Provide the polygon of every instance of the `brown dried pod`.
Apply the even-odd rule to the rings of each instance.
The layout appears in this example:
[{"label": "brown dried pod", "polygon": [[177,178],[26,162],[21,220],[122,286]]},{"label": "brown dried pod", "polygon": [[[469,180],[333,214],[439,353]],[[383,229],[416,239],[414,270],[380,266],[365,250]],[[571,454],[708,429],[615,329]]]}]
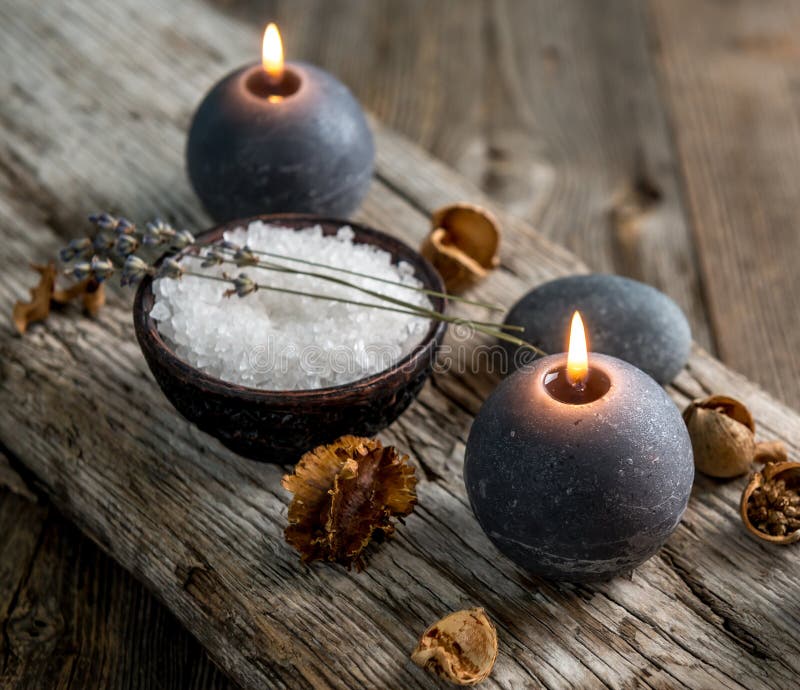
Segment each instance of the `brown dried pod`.
[{"label": "brown dried pod", "polygon": [[431,218],[432,230],[423,242],[420,252],[437,268],[450,292],[459,293],[482,279],[500,263],[498,255],[500,239],[499,223],[489,211],[478,206],[462,203],[442,207],[433,213]]},{"label": "brown dried pod", "polygon": [[287,542],[299,551],[303,561],[325,560],[360,569],[364,566],[362,552],[372,540],[390,536],[394,531],[393,517],[401,518],[411,513],[416,503],[416,478],[407,456],[399,454],[394,447],[381,445],[381,441],[347,435],[330,444],[320,446],[302,456],[292,475],[283,476],[282,485],[294,495],[288,510],[289,524],[284,532]]},{"label": "brown dried pod", "polygon": [[104,305],[106,301],[105,292],[105,287],[103,283],[99,283],[93,278],[88,278],[63,290],[57,289],[53,290],[52,301],[61,304],[65,304],[78,297],[81,298],[85,311],[91,316],[96,316]]},{"label": "brown dried pod", "polygon": [[411,656],[413,662],[444,679],[458,685],[474,685],[486,679],[492,671],[497,656],[498,646],[496,630],[482,608],[472,608],[451,613],[435,623],[424,632]]},{"label": "brown dried pod", "polygon": [[776,544],[791,544],[800,540],[800,463],[788,461],[767,464],[760,472],[754,473],[742,495],[740,506],[740,514],[746,529],[752,534],[762,540]]},{"label": "brown dried pod", "polygon": [[31,268],[41,275],[39,283],[30,290],[30,302],[20,301],[14,304],[12,316],[16,328],[20,334],[24,334],[31,323],[45,320],[50,315],[51,303],[65,304],[80,296],[85,309],[91,316],[95,316],[105,303],[105,294],[103,284],[89,278],[66,289],[56,289],[57,270],[54,261],[46,265],[31,264]]},{"label": "brown dried pod", "polygon": [[730,478],[744,474],[748,471],[755,456],[757,446],[754,435],[755,425],[751,414],[744,404],[730,396],[714,395],[706,398],[694,400],[682,413],[688,429],[692,444],[695,466],[701,473],[718,478]]},{"label": "brown dried pod", "polygon": [[40,279],[37,285],[30,289],[30,302],[20,300],[14,304],[12,317],[16,328],[20,334],[24,334],[31,323],[44,320],[49,316],[51,299],[57,274],[55,263],[52,262],[46,265],[31,264],[31,268],[39,273]]}]

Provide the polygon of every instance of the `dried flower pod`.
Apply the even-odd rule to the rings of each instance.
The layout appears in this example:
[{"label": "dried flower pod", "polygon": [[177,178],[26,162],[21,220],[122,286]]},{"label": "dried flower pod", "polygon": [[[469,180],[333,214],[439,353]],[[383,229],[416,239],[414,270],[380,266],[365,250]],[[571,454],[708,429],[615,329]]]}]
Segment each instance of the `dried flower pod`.
[{"label": "dried flower pod", "polygon": [[259,264],[259,259],[249,247],[245,246],[235,251],[233,256],[233,260],[236,265],[240,267],[247,266],[255,266]]},{"label": "dried flower pod", "polygon": [[103,212],[101,213],[93,214],[89,216],[89,221],[95,225],[101,230],[107,230],[112,231],[119,225],[119,219],[109,213]]},{"label": "dried flower pod", "polygon": [[203,256],[203,260],[200,267],[206,268],[211,266],[220,265],[226,261],[226,255],[218,248],[213,246],[207,250]]},{"label": "dried flower pod", "polygon": [[432,214],[432,230],[421,246],[420,252],[435,266],[442,276],[449,292],[456,293],[462,291],[482,279],[499,264],[498,254],[500,238],[499,223],[490,212],[480,207],[468,204],[455,204],[440,209]]},{"label": "dried flower pod", "polygon": [[800,540],[800,463],[789,461],[768,463],[761,472],[755,472],[742,495],[740,506],[740,514],[746,528],[749,532],[760,539],[776,544],[790,544]]},{"label": "dried flower pod", "polygon": [[123,267],[121,278],[121,285],[135,285],[145,276],[152,272],[152,270],[148,263],[133,254],[127,257]]},{"label": "dried flower pod", "polygon": [[122,257],[127,257],[135,252],[139,246],[139,242],[134,235],[126,234],[123,233],[118,236],[114,248],[115,252]]},{"label": "dried flower pod", "polygon": [[171,241],[171,245],[173,249],[182,249],[195,243],[195,239],[192,233],[187,230],[182,230],[175,233]]},{"label": "dried flower pod", "polygon": [[362,552],[373,539],[390,536],[394,531],[393,517],[401,518],[411,513],[416,503],[414,467],[407,463],[408,456],[402,456],[391,446],[384,447],[378,440],[347,435],[330,444],[320,446],[305,454],[297,464],[294,474],[284,476],[282,486],[295,495],[288,509],[289,524],[285,531],[286,541],[299,551],[303,561],[325,560],[350,566],[354,564],[359,571],[363,566]]},{"label": "dried flower pod", "polygon": [[93,249],[91,238],[85,237],[71,240],[66,247],[61,249],[59,253],[59,260],[65,263],[69,262],[77,258],[85,258],[86,254]]},{"label": "dried flower pod", "polygon": [[65,304],[79,297],[80,297],[86,312],[93,317],[97,315],[106,302],[105,291],[104,284],[90,277],[65,289],[54,289],[51,297],[51,301],[59,304]]},{"label": "dried flower pod", "polygon": [[496,630],[482,608],[474,608],[459,611],[449,614],[431,626],[424,632],[411,656],[413,662],[446,680],[459,685],[474,685],[486,679],[492,671],[497,656],[498,646]]},{"label": "dried flower pod", "polygon": [[157,270],[157,277],[161,278],[176,279],[180,279],[185,272],[184,267],[177,261],[171,258],[165,258]]},{"label": "dried flower pod", "polygon": [[236,295],[241,298],[246,296],[254,292],[258,289],[258,285],[244,273],[242,273],[237,277],[233,279],[232,278],[233,288],[225,291],[224,296],[229,297]]},{"label": "dried flower pod", "polygon": [[695,465],[700,472],[713,477],[722,478],[729,478],[745,474],[749,469],[754,458],[757,446],[754,435],[755,425],[751,414],[742,402],[726,396],[714,395],[706,398],[694,400],[684,411],[683,415],[691,438]]},{"label": "dried flower pod", "polygon": [[103,259],[97,256],[93,256],[90,263],[91,269],[91,276],[96,282],[101,283],[113,274],[115,270],[113,263],[107,259]]},{"label": "dried flower pod", "polygon": [[30,290],[30,301],[26,302],[21,300],[15,303],[13,310],[13,320],[17,331],[21,334],[25,333],[29,324],[46,319],[50,312],[50,302],[57,274],[56,265],[52,262],[46,265],[31,264],[32,269],[36,271],[40,277],[38,284]]}]

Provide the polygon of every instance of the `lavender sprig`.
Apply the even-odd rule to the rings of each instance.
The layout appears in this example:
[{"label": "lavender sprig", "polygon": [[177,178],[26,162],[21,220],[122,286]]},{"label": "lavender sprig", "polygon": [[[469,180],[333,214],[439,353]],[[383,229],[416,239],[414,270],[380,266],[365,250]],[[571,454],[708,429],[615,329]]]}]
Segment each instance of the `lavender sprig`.
[{"label": "lavender sprig", "polygon": [[[243,273],[235,278],[226,275],[217,276],[189,271],[185,271],[184,275],[220,282],[232,284],[233,288],[222,293],[227,297],[235,295],[244,297],[259,290],[263,290],[322,300],[359,306],[415,316],[428,316],[418,311],[404,308],[349,299],[330,295],[326,295],[265,284],[255,282]],[[529,343],[517,337],[500,330],[501,324],[490,324],[448,315],[438,312],[434,312],[435,316],[427,317],[436,320],[458,325],[465,325],[473,328],[478,332],[533,350],[536,354],[545,355],[544,351]]]},{"label": "lavender sprig", "polygon": [[200,260],[202,269],[229,263],[241,267],[251,267],[283,273],[317,278],[356,290],[388,304],[379,304],[257,283],[244,273],[232,278],[226,274],[219,276],[188,270],[173,257],[165,257],[157,267],[138,254],[153,249],[178,251],[196,245],[194,236],[187,230],[178,231],[161,219],[148,223],[141,230],[129,220],[106,213],[99,213],[89,218],[98,230],[94,237],[73,240],[59,253],[63,264],[74,263],[66,272],[79,280],[90,278],[103,283],[121,266],[121,285],[135,285],[146,276],[177,280],[186,275],[228,283],[232,287],[224,292],[225,296],[245,297],[261,289],[397,312],[452,323],[469,325],[476,330],[544,354],[541,350],[521,339],[509,334],[503,330],[524,330],[518,326],[463,319],[393,297],[332,275],[291,267],[260,259],[259,256],[268,256],[421,291],[429,295],[460,301],[493,309],[498,307],[419,287],[317,262],[256,250],[224,240],[211,244],[202,255],[189,253],[186,257]]}]

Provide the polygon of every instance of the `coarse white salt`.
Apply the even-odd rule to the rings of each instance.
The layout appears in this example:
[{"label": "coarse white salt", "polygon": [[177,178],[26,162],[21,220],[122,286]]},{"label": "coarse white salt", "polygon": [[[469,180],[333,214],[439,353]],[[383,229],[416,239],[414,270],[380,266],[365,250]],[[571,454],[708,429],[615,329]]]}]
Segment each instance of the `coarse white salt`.
[{"label": "coarse white salt", "polygon": [[[158,329],[181,359],[210,375],[232,383],[267,390],[314,389],[345,384],[385,370],[407,355],[422,341],[431,323],[424,317],[261,289],[247,296],[225,298],[223,294],[230,284],[187,275],[178,280],[161,278],[153,282],[155,301],[150,314],[158,323]],[[412,266],[405,261],[393,266],[389,252],[370,245],[353,243],[354,231],[345,225],[333,236],[324,236],[320,226],[294,230],[257,221],[225,234],[225,239],[241,246],[357,271],[361,274],[422,288]],[[256,283],[375,304],[392,305],[355,289],[316,277],[284,273],[260,267],[238,267],[230,263],[202,269],[198,259],[184,258],[186,270],[215,276],[247,274]],[[294,269],[335,276],[354,284],[429,309],[433,307],[424,293],[366,278],[260,255],[258,259]]]}]

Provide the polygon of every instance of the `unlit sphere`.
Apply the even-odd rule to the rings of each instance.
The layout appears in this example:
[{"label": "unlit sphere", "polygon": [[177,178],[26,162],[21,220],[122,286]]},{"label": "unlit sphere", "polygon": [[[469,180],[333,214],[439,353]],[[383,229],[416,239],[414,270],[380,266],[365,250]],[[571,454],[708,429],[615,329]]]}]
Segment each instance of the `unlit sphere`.
[{"label": "unlit sphere", "polygon": [[[643,370],[662,384],[670,383],[688,360],[691,343],[691,333],[687,319],[677,304],[663,293],[641,282],[618,276],[602,274],[570,276],[545,283],[526,294],[513,306],[506,318],[506,323],[525,327],[524,338],[549,353],[562,352],[566,347],[565,339],[573,311],[579,310],[586,326],[591,350],[620,358]],[[513,362],[522,354],[515,346],[503,343]]]}]

